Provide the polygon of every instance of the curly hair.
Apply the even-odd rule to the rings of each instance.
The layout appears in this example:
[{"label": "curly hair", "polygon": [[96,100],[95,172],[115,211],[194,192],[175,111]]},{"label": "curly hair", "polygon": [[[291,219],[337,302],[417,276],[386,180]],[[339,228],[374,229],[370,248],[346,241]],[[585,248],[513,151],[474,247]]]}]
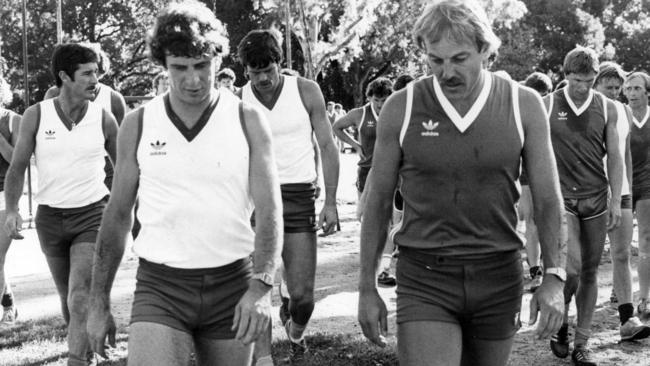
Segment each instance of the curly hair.
[{"label": "curly hair", "polygon": [[386,97],[392,94],[392,89],[393,83],[387,78],[383,77],[379,77],[368,84],[366,90],[366,96],[370,98],[374,96],[380,98]]},{"label": "curly hair", "polygon": [[222,24],[204,4],[195,0],[185,0],[171,3],[159,13],[152,29],[147,37],[147,43],[150,60],[156,63],[166,67],[166,55],[197,58],[206,55],[215,56],[228,54],[227,32]]}]

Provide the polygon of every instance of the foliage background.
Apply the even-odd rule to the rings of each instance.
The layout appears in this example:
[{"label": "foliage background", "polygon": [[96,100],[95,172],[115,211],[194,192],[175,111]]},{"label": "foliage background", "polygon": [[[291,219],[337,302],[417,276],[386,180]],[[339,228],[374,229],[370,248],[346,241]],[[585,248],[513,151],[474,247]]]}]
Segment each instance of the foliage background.
[{"label": "foliage background", "polygon": [[[317,81],[321,86],[326,99],[342,103],[346,109],[363,104],[365,86],[378,76],[395,77],[405,72],[419,77],[427,71],[420,52],[411,39],[410,29],[427,1],[420,0],[202,0],[226,25],[230,38],[231,54],[224,59],[223,66],[232,68],[238,76],[236,84],[240,86],[247,82],[236,56],[237,44],[249,30],[261,27],[275,28],[284,36],[288,17],[291,28],[292,68]],[[642,0],[475,0],[485,9],[503,43],[492,70],[505,70],[517,81],[534,71],[547,72],[557,83],[562,77],[561,65],[564,55],[577,44],[592,46],[601,55],[601,59],[618,61],[626,70],[650,70],[650,1]],[[62,10],[64,41],[82,41],[99,42],[112,59],[111,72],[101,81],[114,87],[126,95],[144,95],[150,91],[151,78],[162,69],[147,60],[144,38],[157,12],[166,4],[167,0],[63,0]],[[30,104],[41,100],[45,92],[54,82],[49,70],[49,58],[56,42],[56,0],[29,0],[27,21]],[[20,112],[26,107],[23,98],[22,0],[0,0],[0,54],[3,74],[14,90],[14,99],[9,107]],[[291,9],[287,17],[286,6],[288,1]]]}]

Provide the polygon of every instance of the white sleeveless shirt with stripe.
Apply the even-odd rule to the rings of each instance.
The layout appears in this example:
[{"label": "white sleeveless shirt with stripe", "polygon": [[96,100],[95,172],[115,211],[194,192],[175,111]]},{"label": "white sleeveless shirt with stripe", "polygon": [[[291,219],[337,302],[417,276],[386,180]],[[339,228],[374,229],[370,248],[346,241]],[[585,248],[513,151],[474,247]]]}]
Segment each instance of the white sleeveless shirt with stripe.
[{"label": "white sleeveless shirt with stripe", "polygon": [[624,106],[621,102],[617,101],[613,101],[616,107],[617,114],[618,118],[617,123],[617,131],[619,139],[619,150],[622,158],[623,164],[622,168],[623,172],[623,177],[622,184],[621,195],[628,195],[631,193],[630,189],[630,185],[628,181],[625,156],[626,158],[626,144],[627,138],[630,132],[630,122],[627,117],[626,111]]},{"label": "white sleeveless shirt with stripe", "polygon": [[35,142],[35,160],[38,173],[38,191],[35,196],[35,200],[40,204],[58,208],[73,208],[82,207],[100,200],[109,193],[103,182],[105,178],[104,165],[105,143],[105,137],[103,129],[103,108],[97,104],[89,102],[87,110],[83,118],[70,129],[63,123],[63,118],[67,118],[55,104],[56,98],[46,100],[39,103],[39,119]]},{"label": "white sleeveless shirt with stripe", "polygon": [[112,113],[112,102],[111,97],[113,89],[109,86],[101,83],[99,83],[99,91],[93,102],[98,104],[104,108],[108,111]]},{"label": "white sleeveless shirt with stripe", "polygon": [[240,100],[231,93],[221,92],[217,103],[210,106],[192,129],[188,130],[172,110],[168,100],[168,93],[155,98],[139,109],[140,136],[137,151],[137,160],[140,170],[138,194],[139,204],[137,216],[143,226],[134,244],[134,250],[138,256],[152,262],[178,268],[210,268],[222,266],[249,256],[254,248],[254,234],[250,222],[253,205],[249,187],[249,146],[240,116]]},{"label": "white sleeveless shirt with stripe", "polygon": [[250,81],[242,88],[242,100],[259,108],[266,116],[271,128],[275,154],[280,184],[307,183],[314,181],[317,176],[316,171],[314,146],[312,142],[312,129],[310,117],[302,101],[297,84],[297,77],[283,75],[284,81],[281,92],[274,106],[270,109],[260,102],[253,92]]}]

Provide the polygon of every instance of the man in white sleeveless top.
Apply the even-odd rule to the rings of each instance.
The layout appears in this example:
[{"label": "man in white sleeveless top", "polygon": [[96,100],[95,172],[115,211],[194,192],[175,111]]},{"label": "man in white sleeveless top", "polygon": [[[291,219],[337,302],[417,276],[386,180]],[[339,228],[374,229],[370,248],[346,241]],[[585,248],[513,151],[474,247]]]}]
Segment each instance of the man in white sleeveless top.
[{"label": "man in white sleeveless top", "polygon": [[[110,287],[124,252],[125,242],[132,220],[131,214],[137,195],[139,202],[138,216],[143,228],[132,246],[140,259],[129,330],[128,365],[188,365],[194,352],[198,365],[251,365],[252,344],[269,323],[272,282],[282,237],[281,200],[269,127],[262,114],[229,92],[213,89],[216,67],[229,46],[224,27],[202,3],[191,0],[171,4],[158,15],[147,42],[152,60],[167,69],[170,88],[127,116],[120,130],[118,158],[115,183],[98,238],[88,319],[88,330],[92,349],[105,357],[105,341],[114,342],[115,326],[110,310]],[[254,203],[258,225],[254,233],[249,223]]]},{"label": "man in white sleeveless top", "polygon": [[6,230],[14,238],[20,238],[22,219],[18,211],[18,201],[22,194],[25,170],[34,152],[38,175],[38,189],[35,199],[39,204],[35,221],[41,248],[45,255],[61,300],[63,315],[68,325],[69,365],[86,365],[89,348],[86,330],[86,314],[95,241],[109,191],[104,184],[104,156],[106,152],[114,161],[116,146],[117,124],[111,113],[95,103],[91,103],[97,83],[97,57],[93,50],[78,44],[64,44],[56,47],[52,57],[52,70],[61,93],[58,97],[43,101],[27,109],[23,117],[17,143],[6,179],[5,191],[7,207]]},{"label": "man in white sleeveless top", "polygon": [[413,27],[415,41],[426,54],[431,74],[412,83],[389,97],[380,114],[372,167],[367,185],[368,197],[361,229],[361,270],[359,290],[359,320],[366,338],[380,346],[385,346],[388,328],[387,309],[377,289],[376,274],[386,239],[394,192],[399,178],[404,205],[404,218],[394,240],[401,250],[397,266],[397,328],[398,356],[400,364],[412,366],[449,365],[506,365],[515,334],[519,327],[523,281],[520,252],[523,244],[516,231],[517,216],[515,204],[519,197],[518,180],[522,158],[529,172],[531,189],[535,202],[542,203],[536,207],[546,275],[531,301],[531,321],[541,312],[537,337],[550,337],[561,324],[563,272],[560,190],[541,98],[530,90],[485,70],[483,66],[500,44],[484,12],[471,1],[448,0],[430,3]]},{"label": "man in white sleeveless top", "polygon": [[[321,90],[316,82],[300,77],[281,75],[282,49],[274,34],[268,30],[255,30],[248,33],[239,44],[238,53],[249,81],[242,89],[240,95],[244,101],[259,107],[267,117],[271,126],[282,194],[285,235],[282,255],[290,300],[282,302],[281,317],[291,341],[292,359],[298,360],[306,350],[303,334],[314,308],[314,286],[316,263],[316,231],[322,228],[327,235],[335,230],[337,222],[336,201],[339,167],[338,155]],[[317,222],[315,211],[315,196],[316,188],[314,181],[317,175],[312,138],[314,134],[321,152],[325,191],[325,202]],[[260,365],[270,362],[270,330],[256,347],[256,356]]]},{"label": "man in white sleeveless top", "polygon": [[[126,104],[123,95],[106,84],[99,82],[96,84],[95,94],[92,101],[99,104],[102,107],[113,114],[118,124],[121,124],[126,112]],[[91,49],[97,54],[98,62],[98,73],[97,77],[100,81],[110,70],[110,60],[107,54],[101,48],[100,43],[82,43],[80,44]],[[113,174],[113,167],[107,156],[105,159],[105,172],[106,176],[104,182],[108,189],[111,189]],[[60,91],[59,86],[53,86],[47,90],[43,100],[53,98],[59,95]]]}]

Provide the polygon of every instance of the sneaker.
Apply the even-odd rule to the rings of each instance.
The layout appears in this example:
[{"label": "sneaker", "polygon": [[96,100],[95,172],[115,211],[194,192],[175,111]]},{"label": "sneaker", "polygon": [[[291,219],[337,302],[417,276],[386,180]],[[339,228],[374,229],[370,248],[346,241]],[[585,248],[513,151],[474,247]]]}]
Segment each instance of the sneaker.
[{"label": "sneaker", "polygon": [[638,316],[641,320],[642,320],[646,321],[650,319],[650,300],[648,299],[642,299],[637,308]]},{"label": "sneaker", "polygon": [[599,366],[591,357],[590,350],[586,346],[582,345],[576,347],[573,351],[571,357],[572,360],[575,366]]},{"label": "sneaker", "polygon": [[387,286],[394,286],[396,285],[396,281],[395,277],[391,275],[386,271],[382,271],[379,275],[377,279],[377,282],[382,285]]},{"label": "sneaker", "polygon": [[647,338],[650,336],[650,326],[646,326],[640,321],[638,317],[632,317],[625,322],[620,328],[621,340],[624,341],[629,341]]},{"label": "sneaker", "polygon": [[2,319],[1,318],[0,324],[5,325],[14,325],[18,316],[17,308],[13,305],[8,307],[4,307]]},{"label": "sneaker", "polygon": [[289,303],[290,299],[286,297],[282,296],[284,297],[281,297],[281,305],[279,309],[279,315],[282,325],[285,326],[290,318],[291,316],[289,309]]},{"label": "sneaker", "polygon": [[568,324],[563,324],[557,334],[552,336],[550,342],[550,347],[554,355],[559,358],[565,358],[569,355]]},{"label": "sneaker", "polygon": [[287,360],[291,363],[303,361],[305,354],[309,353],[308,352],[308,348],[304,337],[297,342],[293,341],[290,335],[290,327],[291,321],[287,321],[284,326],[290,346],[289,355]]}]

